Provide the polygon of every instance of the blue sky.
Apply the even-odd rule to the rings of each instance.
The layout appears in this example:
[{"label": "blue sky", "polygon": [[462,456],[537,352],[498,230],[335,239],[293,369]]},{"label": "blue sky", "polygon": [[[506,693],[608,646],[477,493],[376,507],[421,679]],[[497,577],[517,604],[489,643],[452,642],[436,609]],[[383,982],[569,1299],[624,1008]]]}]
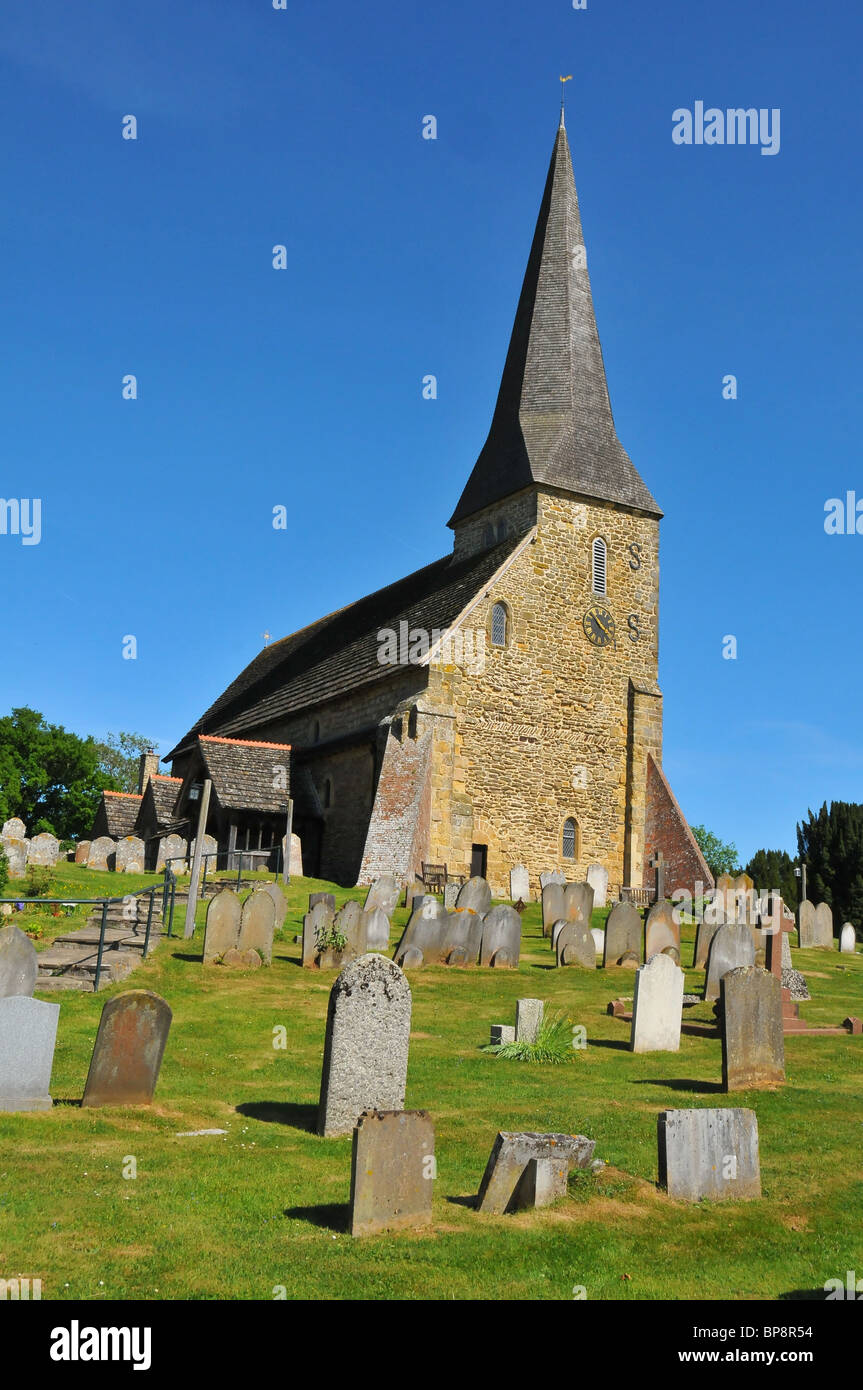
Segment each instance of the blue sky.
[{"label": "blue sky", "polygon": [[[259,0],[143,0],[137,7],[47,2],[4,13],[0,26],[0,145],[3,326],[0,496],[42,498],[42,543],[0,534],[0,577],[4,598],[0,710],[26,703],[80,733],[139,729],[167,750],[260,647],[265,629],[278,637],[450,550],[446,523],[486,435],[556,127],[560,73],[570,73],[567,116],[598,320],[619,436],[663,509],[660,677],[665,696],[665,768],[687,816],[736,842],[744,860],[759,846],[794,848],[794,822],[825,799],[861,800],[859,582],[863,537],[824,534],[824,501],[863,487],[860,453],[860,13],[843,3],[593,0],[576,12],[569,0],[358,4]],[[781,109],[781,150],[673,144],[672,111],[696,103]],[[423,374],[438,376],[438,400],[422,400]],[[272,530],[272,508],[288,506],[288,532]],[[722,400],[724,374],[738,376],[739,399]],[[421,139],[423,115],[438,117],[438,140]],[[287,245],[288,271],[272,270],[274,244]],[[121,399],[125,374],[138,376],[139,399]],[[138,118],[138,140],[121,139],[123,115]],[[722,659],[724,635],[738,637],[737,660]],[[137,660],[121,657],[126,634],[137,637]]]}]

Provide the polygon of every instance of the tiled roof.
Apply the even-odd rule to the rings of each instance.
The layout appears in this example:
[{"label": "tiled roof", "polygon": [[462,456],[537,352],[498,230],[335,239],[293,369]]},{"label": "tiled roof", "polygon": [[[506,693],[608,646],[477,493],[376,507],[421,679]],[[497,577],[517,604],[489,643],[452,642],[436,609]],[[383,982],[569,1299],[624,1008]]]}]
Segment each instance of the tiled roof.
[{"label": "tiled roof", "polygon": [[102,795],[108,834],[113,838],[121,838],[133,833],[142,798],[140,794],[131,794],[108,791],[104,791]]},{"label": "tiled roof", "polygon": [[584,250],[584,240],[568,142],[562,121],[555,143],[489,435],[459,500],[450,525],[532,484],[542,484],[660,516],[661,511],[616,436]]},{"label": "tiled roof", "polygon": [[172,820],[174,809],[182,782],[180,778],[170,778],[159,775],[151,777],[148,784],[152,792],[158,825],[166,824]]},{"label": "tiled roof", "polygon": [[169,757],[173,757],[199,733],[240,734],[402,671],[404,667],[382,666],[378,659],[380,630],[388,627],[398,633],[401,620],[413,628],[444,631],[483,588],[523,538],[513,536],[489,550],[457,561],[451,554],[271,645],[261,651],[202,717]]},{"label": "tiled roof", "polygon": [[285,784],[289,776],[289,745],[233,740],[218,737],[200,736],[198,742],[205,766],[220,804],[227,809],[252,810],[274,813],[285,812],[290,792]]}]

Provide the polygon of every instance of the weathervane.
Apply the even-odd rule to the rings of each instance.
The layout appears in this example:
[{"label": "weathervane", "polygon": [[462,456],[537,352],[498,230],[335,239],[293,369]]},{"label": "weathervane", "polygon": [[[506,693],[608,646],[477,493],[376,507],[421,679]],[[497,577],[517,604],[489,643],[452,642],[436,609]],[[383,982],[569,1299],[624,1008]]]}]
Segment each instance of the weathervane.
[{"label": "weathervane", "polygon": [[[560,122],[562,128],[564,125],[564,98],[565,88],[561,85],[561,105]],[[572,79],[572,74],[565,76],[561,74],[559,79],[562,84]]]},{"label": "weathervane", "polygon": [[267,630],[261,634],[267,647],[272,635]]}]

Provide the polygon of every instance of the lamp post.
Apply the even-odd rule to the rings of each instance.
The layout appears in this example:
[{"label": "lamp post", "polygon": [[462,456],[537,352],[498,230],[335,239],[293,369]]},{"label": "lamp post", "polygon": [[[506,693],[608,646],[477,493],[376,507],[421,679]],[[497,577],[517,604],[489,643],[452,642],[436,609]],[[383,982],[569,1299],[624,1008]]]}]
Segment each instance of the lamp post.
[{"label": "lamp post", "polygon": [[801,902],[807,900],[807,865],[803,861],[800,866],[795,868],[794,872],[796,877],[801,880]]}]

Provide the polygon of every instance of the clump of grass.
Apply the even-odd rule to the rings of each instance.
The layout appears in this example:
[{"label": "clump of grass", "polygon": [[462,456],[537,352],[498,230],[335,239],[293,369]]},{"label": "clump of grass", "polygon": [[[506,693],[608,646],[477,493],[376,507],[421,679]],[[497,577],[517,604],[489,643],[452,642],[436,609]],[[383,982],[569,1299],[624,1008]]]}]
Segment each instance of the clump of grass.
[{"label": "clump of grass", "polygon": [[554,1013],[544,1017],[537,1034],[536,1040],[532,1042],[521,1040],[498,1044],[486,1044],[482,1050],[491,1053],[504,1060],[557,1064],[573,1060],[573,1037],[571,1020],[563,1015]]}]

